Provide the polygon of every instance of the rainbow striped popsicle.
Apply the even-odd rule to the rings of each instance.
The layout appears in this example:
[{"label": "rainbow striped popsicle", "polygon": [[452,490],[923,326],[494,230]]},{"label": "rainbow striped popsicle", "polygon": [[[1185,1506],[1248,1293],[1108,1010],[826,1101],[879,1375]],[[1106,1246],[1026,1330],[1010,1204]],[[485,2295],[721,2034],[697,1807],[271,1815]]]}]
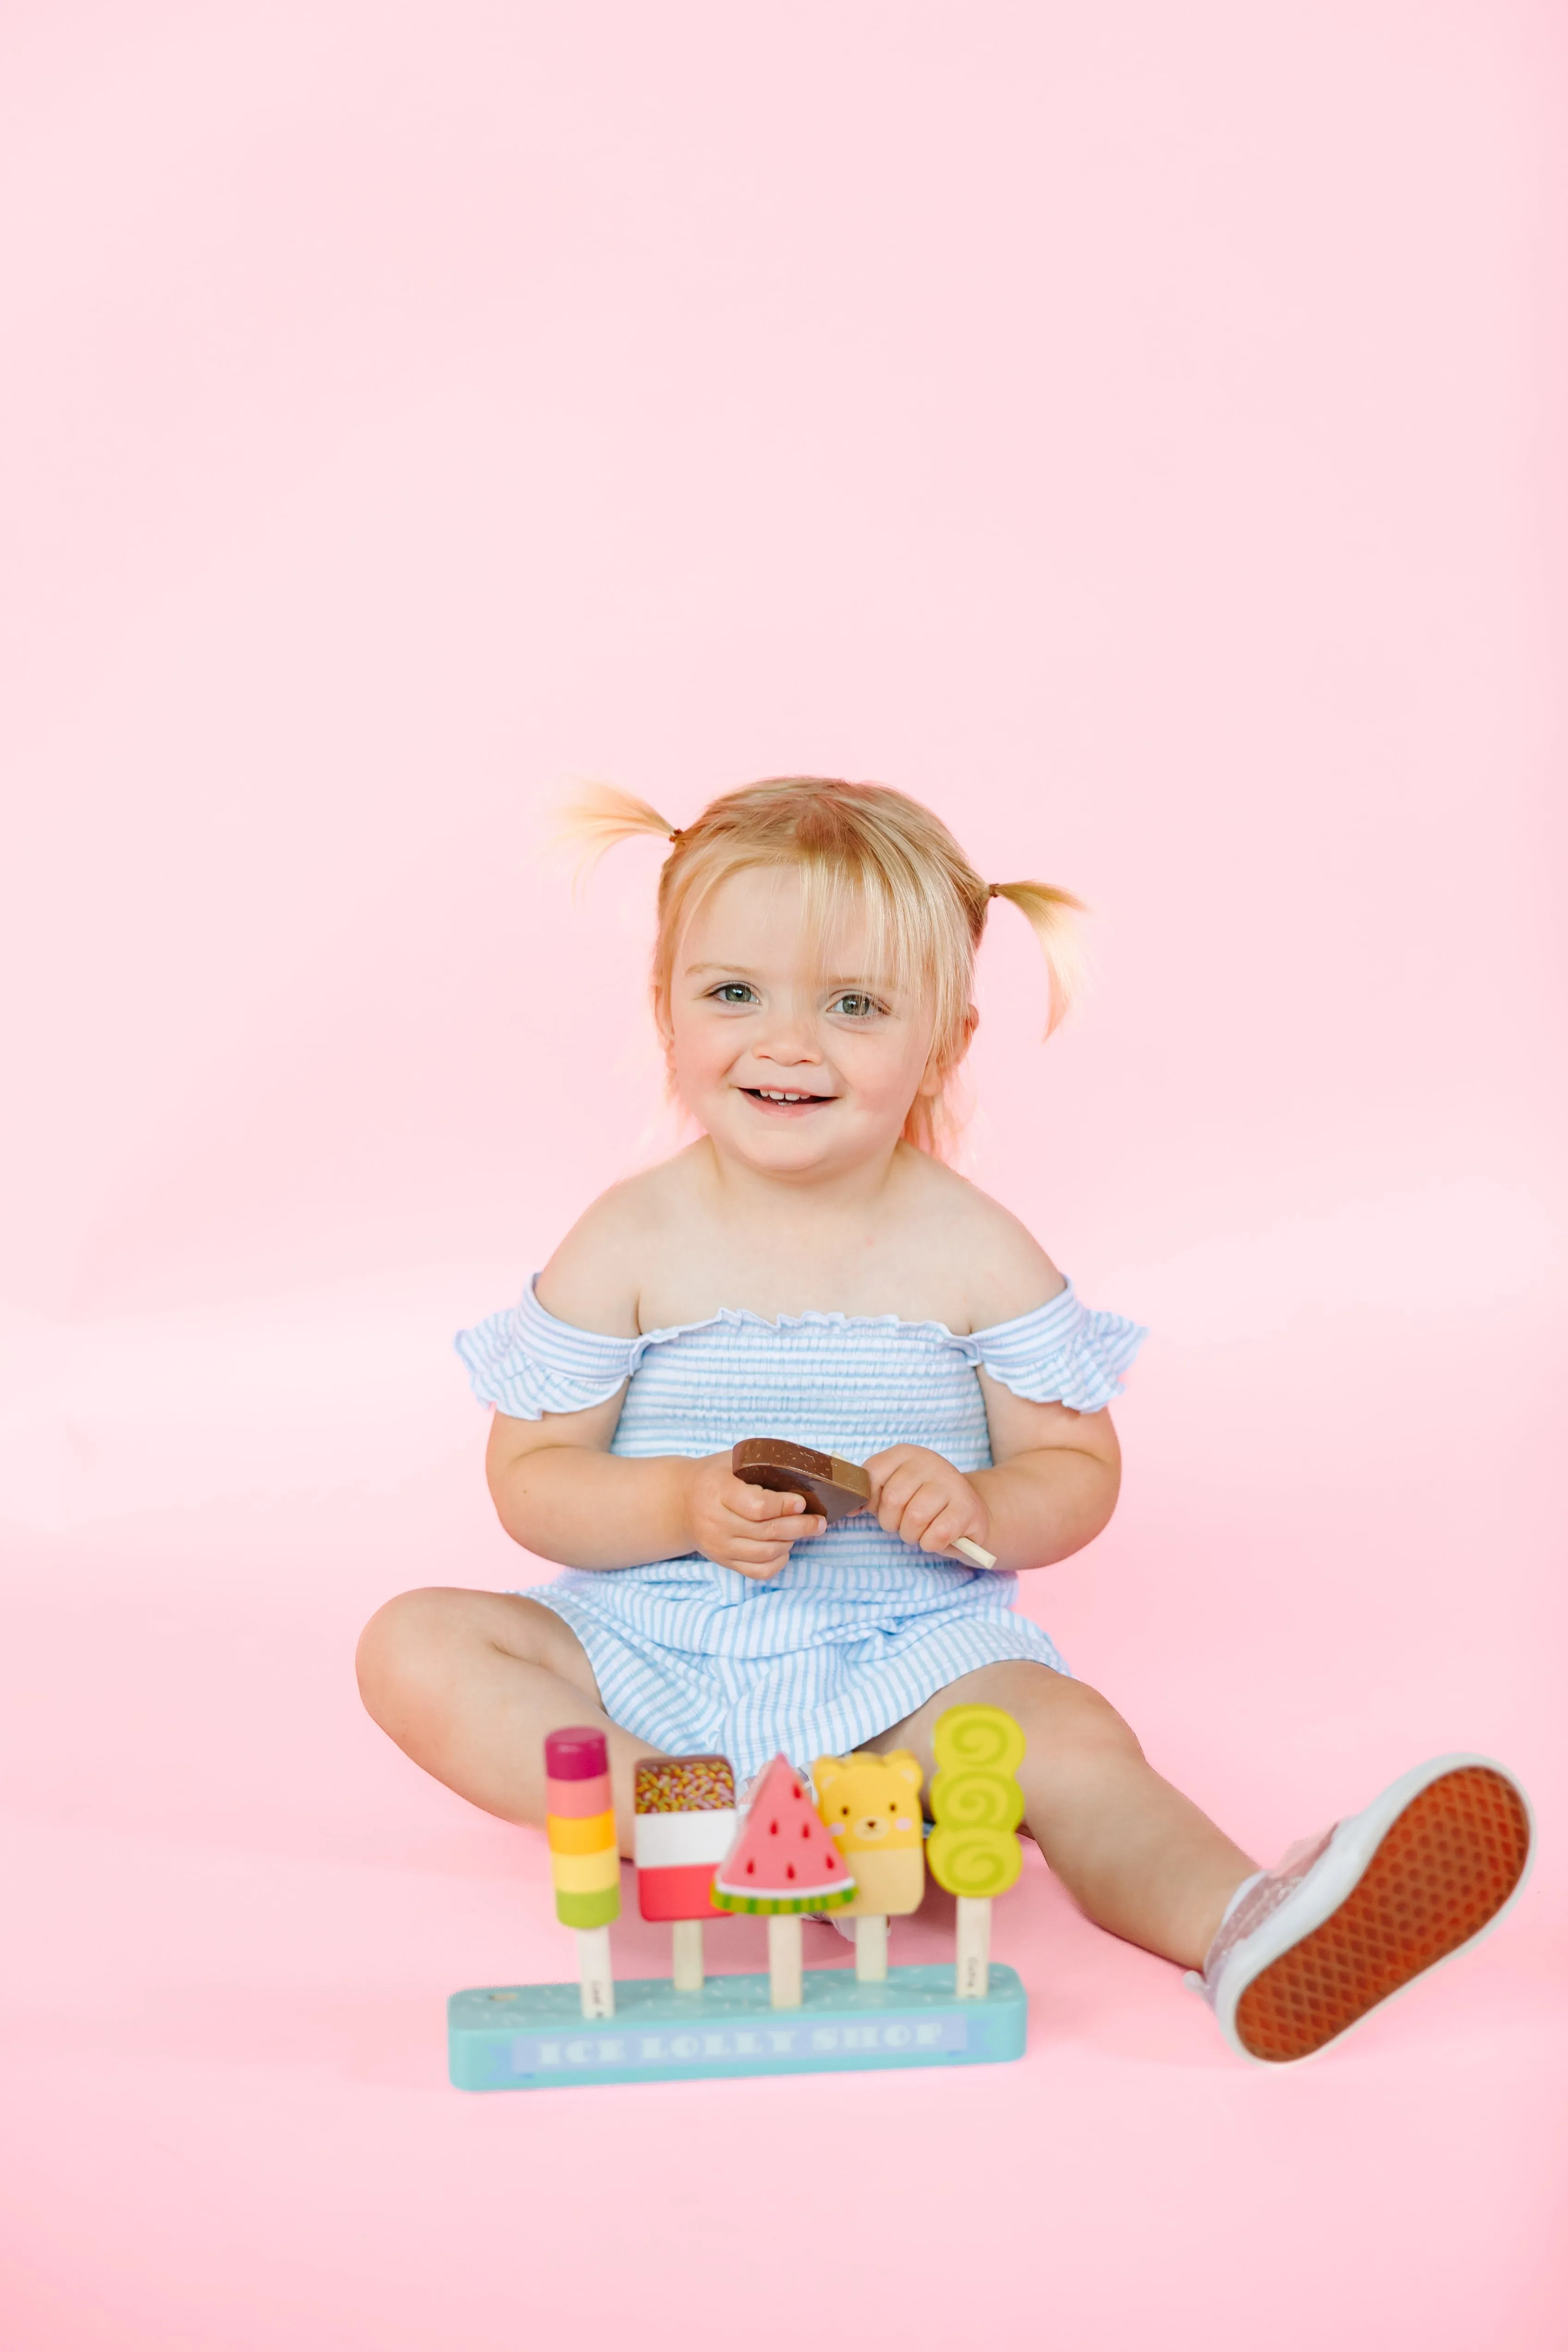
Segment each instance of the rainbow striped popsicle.
[{"label": "rainbow striped popsicle", "polygon": [[614,2003],[607,1928],[620,1914],[620,1865],[604,1733],[590,1727],[555,1730],[546,1738],[547,1825],[558,1918],[577,1931],[584,2017],[612,2016]]}]

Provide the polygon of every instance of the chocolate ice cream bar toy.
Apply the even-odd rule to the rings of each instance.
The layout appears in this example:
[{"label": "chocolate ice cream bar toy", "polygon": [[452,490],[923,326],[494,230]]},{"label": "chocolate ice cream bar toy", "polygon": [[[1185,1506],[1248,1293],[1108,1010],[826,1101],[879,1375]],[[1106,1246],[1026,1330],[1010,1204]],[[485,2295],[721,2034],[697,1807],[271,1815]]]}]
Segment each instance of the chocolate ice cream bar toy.
[{"label": "chocolate ice cream bar toy", "polygon": [[546,1737],[547,1826],[558,1918],[578,1933],[582,2016],[590,2019],[612,2017],[615,2009],[608,1927],[620,1912],[620,1869],[605,1735],[594,1727],[576,1727],[554,1731]]},{"label": "chocolate ice cream bar toy", "polygon": [[[741,1480],[775,1491],[801,1495],[809,1508],[831,1521],[872,1508],[872,1485],[864,1469],[841,1457],[781,1439],[758,1438],[737,1442],[732,1452],[732,1470]],[[951,1548],[973,1565],[988,1570],[996,1567],[996,1556],[968,1538],[961,1537]]]},{"label": "chocolate ice cream bar toy", "polygon": [[1024,1795],[1014,1775],[1025,1753],[1025,1736],[1015,1719],[998,1708],[977,1704],[949,1707],[936,1721],[932,1740],[938,1769],[929,1791],[935,1822],[925,1855],[933,1877],[956,1898],[956,1994],[960,1999],[985,1999],[988,1989],[991,1898],[1010,1889],[1020,1874],[1021,1852],[1016,1832],[1024,1812]]},{"label": "chocolate ice cream bar toy", "polygon": [[724,1910],[768,1916],[770,1999],[773,2007],[800,2007],[802,1997],[801,1914],[843,1908],[854,1895],[855,1878],[831,1842],[789,1761],[779,1753],[763,1774],[734,1843],[715,1879],[714,1902]]},{"label": "chocolate ice cream bar toy", "polygon": [[729,1851],[737,1826],[733,1768],[721,1754],[640,1759],[634,1773],[634,1848],[641,1914],[645,1919],[673,1923],[673,1983],[678,1991],[701,1991],[704,1980],[702,1922],[721,1913],[711,1896],[716,1869]]}]

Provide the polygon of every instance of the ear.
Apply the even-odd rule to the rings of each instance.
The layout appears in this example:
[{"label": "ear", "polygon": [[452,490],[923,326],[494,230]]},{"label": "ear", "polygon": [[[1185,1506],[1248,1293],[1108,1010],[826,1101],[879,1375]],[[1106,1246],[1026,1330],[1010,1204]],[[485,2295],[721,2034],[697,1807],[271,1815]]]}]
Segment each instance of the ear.
[{"label": "ear", "polygon": [[918,1759],[910,1750],[896,1750],[888,1752],[883,1760],[888,1768],[907,1783],[912,1791],[917,1793],[923,1782],[923,1769]]},{"label": "ear", "polygon": [[820,1757],[814,1760],[810,1769],[812,1781],[820,1799],[825,1796],[830,1784],[847,1769],[843,1759],[836,1757]]},{"label": "ear", "polygon": [[941,1095],[952,1072],[953,1065],[939,1068],[934,1054],[927,1063],[916,1090],[916,1098],[935,1099]]}]

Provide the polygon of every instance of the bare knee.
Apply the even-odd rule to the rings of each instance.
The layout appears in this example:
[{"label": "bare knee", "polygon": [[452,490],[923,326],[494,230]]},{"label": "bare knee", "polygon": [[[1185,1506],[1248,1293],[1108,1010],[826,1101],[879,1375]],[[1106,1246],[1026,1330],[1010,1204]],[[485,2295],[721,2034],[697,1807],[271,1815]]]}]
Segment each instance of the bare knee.
[{"label": "bare knee", "polygon": [[1090,1685],[1034,1662],[1017,1662],[997,1671],[998,1687],[993,1701],[1016,1715],[1025,1731],[1029,1754],[1036,1765],[1044,1765],[1057,1780],[1079,1771],[1093,1773],[1120,1763],[1143,1764],[1143,1750],[1134,1734],[1110,1702]]},{"label": "bare knee", "polygon": [[578,1639],[556,1614],[523,1596],[450,1588],[424,1588],[403,1593],[382,1606],[367,1624],[357,1645],[356,1668],[361,1697],[371,1717],[396,1739],[406,1727],[448,1710],[474,1687],[474,1675],[504,1661],[544,1667],[598,1700],[591,1671]]},{"label": "bare knee", "polygon": [[1056,1706],[1045,1710],[1042,1744],[1060,1768],[1096,1769],[1123,1762],[1141,1765],[1145,1760],[1142,1748],[1133,1730],[1110,1702],[1086,1684],[1066,1679]]},{"label": "bare knee", "polygon": [[385,1726],[390,1716],[401,1715],[410,1696],[429,1681],[434,1666],[451,1638],[451,1602],[459,1596],[439,1588],[408,1591],[385,1603],[371,1619],[361,1633],[356,1652],[356,1674],[362,1702],[374,1719]]}]

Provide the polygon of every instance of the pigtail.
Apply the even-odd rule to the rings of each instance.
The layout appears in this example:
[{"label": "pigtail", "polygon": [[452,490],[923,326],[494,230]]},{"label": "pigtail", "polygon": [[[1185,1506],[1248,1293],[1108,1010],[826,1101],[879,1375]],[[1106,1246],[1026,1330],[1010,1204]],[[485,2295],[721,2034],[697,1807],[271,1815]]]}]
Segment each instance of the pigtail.
[{"label": "pigtail", "polygon": [[622,841],[640,835],[654,835],[677,843],[682,836],[647,803],[608,783],[590,780],[557,811],[549,839],[550,847],[576,853],[576,877],[580,881],[591,872],[606,852]]},{"label": "pigtail", "polygon": [[1083,981],[1085,965],[1082,945],[1073,914],[1086,912],[1083,902],[1069,893],[1031,880],[988,887],[989,898],[1005,898],[1026,917],[1036,935],[1046,963],[1049,981],[1049,1015],[1045,1034],[1048,1038],[1068,1011]]}]

